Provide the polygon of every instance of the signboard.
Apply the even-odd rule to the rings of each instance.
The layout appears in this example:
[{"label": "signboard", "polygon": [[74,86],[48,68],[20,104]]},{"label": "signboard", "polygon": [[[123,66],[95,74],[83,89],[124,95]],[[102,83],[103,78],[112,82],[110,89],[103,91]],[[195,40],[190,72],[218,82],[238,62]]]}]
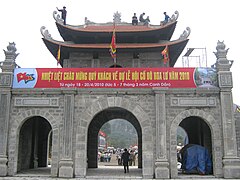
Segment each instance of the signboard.
[{"label": "signboard", "polygon": [[[20,68],[14,70],[13,88],[151,88],[155,87],[176,88],[196,88],[197,86],[204,85],[203,78],[199,77],[202,73],[196,68],[30,68]],[[213,81],[205,78],[207,83],[212,86]]]}]

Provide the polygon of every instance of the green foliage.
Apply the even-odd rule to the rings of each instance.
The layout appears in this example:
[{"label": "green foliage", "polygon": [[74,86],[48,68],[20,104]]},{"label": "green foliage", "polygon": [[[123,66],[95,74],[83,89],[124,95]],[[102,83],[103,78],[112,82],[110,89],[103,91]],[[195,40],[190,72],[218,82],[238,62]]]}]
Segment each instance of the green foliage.
[{"label": "green foliage", "polygon": [[137,133],[133,125],[127,121],[125,120],[115,119],[117,120],[112,120],[104,124],[101,129],[102,130],[107,134],[107,138],[108,146],[112,146],[116,148],[122,148],[129,147],[133,145],[137,144],[138,140],[137,135]]}]

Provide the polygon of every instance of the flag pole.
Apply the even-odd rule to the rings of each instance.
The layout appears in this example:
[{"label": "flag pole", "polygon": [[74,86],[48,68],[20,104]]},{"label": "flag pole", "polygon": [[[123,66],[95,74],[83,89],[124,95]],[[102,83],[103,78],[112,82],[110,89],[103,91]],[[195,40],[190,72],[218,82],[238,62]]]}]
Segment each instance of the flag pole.
[{"label": "flag pole", "polygon": [[115,21],[113,24],[113,30],[111,42],[110,46],[110,50],[109,50],[111,55],[113,59],[114,67],[116,67],[116,62],[117,64],[116,60],[117,62],[116,57],[116,41],[115,26]]},{"label": "flag pole", "polygon": [[57,67],[59,65],[61,56],[61,46],[60,44],[57,52]]},{"label": "flag pole", "polygon": [[163,57],[164,63],[165,66],[169,60],[169,51],[168,53],[169,49],[168,51],[168,45],[166,45],[164,49],[161,53]]},{"label": "flag pole", "polygon": [[116,68],[116,35],[115,32],[116,34],[115,30],[116,26],[115,28],[115,20],[113,24],[114,38],[115,47],[114,60],[114,68]]}]

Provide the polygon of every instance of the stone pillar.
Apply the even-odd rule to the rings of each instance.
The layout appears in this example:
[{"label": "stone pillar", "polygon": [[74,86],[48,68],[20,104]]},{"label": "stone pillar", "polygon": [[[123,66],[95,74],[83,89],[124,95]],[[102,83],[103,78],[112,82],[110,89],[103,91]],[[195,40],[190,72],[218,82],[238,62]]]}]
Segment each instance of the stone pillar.
[{"label": "stone pillar", "polygon": [[218,79],[220,90],[220,99],[222,118],[222,124],[224,152],[223,163],[223,170],[224,178],[240,178],[240,160],[237,156],[237,150],[236,133],[235,124],[233,116],[233,106],[232,91],[231,91],[233,86],[232,81],[232,74],[230,71],[231,66],[233,62],[234,61],[231,61],[227,60],[226,56],[228,51],[228,49],[225,50],[225,44],[222,42],[218,41],[215,54],[217,58],[216,67],[218,74]]},{"label": "stone pillar", "polygon": [[34,154],[33,160],[34,168],[38,168],[38,140],[39,142],[38,137],[38,132],[39,130],[38,125],[38,121],[36,121],[36,123],[35,121],[33,125],[34,133],[33,131],[34,137],[33,136],[34,141],[33,139],[34,145],[33,143],[34,149],[33,155]]},{"label": "stone pillar", "polygon": [[[11,92],[5,91],[4,92],[1,86],[3,85],[0,82],[0,89],[1,87],[0,94],[0,105],[1,103],[0,110],[0,176],[6,176],[7,174],[7,164],[8,160],[7,153],[7,148],[8,140],[7,142],[8,130],[9,117],[10,99],[11,96],[10,93]],[[4,106],[2,105],[3,103],[4,105]]]},{"label": "stone pillar", "polygon": [[5,59],[0,65],[2,71],[0,74],[0,126],[0,176],[6,176],[8,167],[7,169],[8,158],[7,154],[8,134],[9,116],[10,110],[11,90],[13,73],[14,69],[16,66],[15,60],[18,54],[16,54],[16,50],[15,43],[10,43],[7,47],[7,51],[4,50],[5,55]]},{"label": "stone pillar", "polygon": [[166,118],[165,99],[165,95],[166,89],[156,88],[155,91],[155,97],[156,117],[156,153],[155,172],[155,178],[158,179],[165,179],[170,178],[169,171],[169,163],[167,157],[167,152],[166,133]]},{"label": "stone pillar", "polygon": [[73,126],[74,106],[74,92],[65,90],[67,91],[64,91],[65,95],[64,96],[64,110],[63,129],[62,135],[63,137],[63,145],[62,143],[63,148],[63,152],[62,157],[59,163],[59,177],[68,178],[72,178],[73,176],[73,149],[72,144],[73,130]]}]

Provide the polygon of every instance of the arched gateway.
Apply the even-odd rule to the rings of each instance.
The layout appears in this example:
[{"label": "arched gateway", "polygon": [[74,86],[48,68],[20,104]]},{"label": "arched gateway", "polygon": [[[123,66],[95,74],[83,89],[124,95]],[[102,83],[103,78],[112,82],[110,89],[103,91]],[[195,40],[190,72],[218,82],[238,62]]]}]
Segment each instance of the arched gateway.
[{"label": "arched gateway", "polygon": [[[114,23],[96,23],[86,20],[84,25],[77,26],[65,25],[55,11],[53,15],[59,32],[65,41],[61,42],[54,40],[44,26],[41,30],[44,43],[53,56],[57,59],[62,68],[17,68],[15,60],[18,55],[15,43],[10,43],[5,52],[6,59],[0,65],[2,70],[0,77],[0,176],[14,176],[22,171],[33,169],[41,175],[37,168],[46,167],[52,177],[69,178],[88,178],[88,171],[98,167],[97,158],[97,134],[104,123],[114,119],[123,119],[131,123],[137,132],[139,152],[138,167],[141,171],[141,178],[169,179],[187,175],[181,170],[177,169],[178,126],[182,128],[188,138],[187,142],[201,146],[210,152],[213,170],[209,175],[219,178],[240,178],[240,162],[237,152],[237,137],[232,104],[232,75],[230,69],[233,63],[226,58],[228,50],[223,42],[217,42],[216,62],[213,68],[174,68],[175,63],[187,44],[190,28],[186,29],[176,40],[170,40],[177,25],[178,14],[177,10],[166,24],[146,26],[140,23],[134,27],[131,23],[122,22],[118,11],[114,16]],[[109,55],[109,44],[117,49],[117,58],[114,50]]]},{"label": "arched gateway", "polygon": [[98,157],[97,159],[98,153],[98,133],[101,129],[102,125],[111,120],[116,119],[123,119],[131,123],[136,130],[137,131],[138,143],[137,141],[138,147],[138,168],[142,167],[142,133],[141,126],[135,116],[130,112],[122,108],[116,107],[110,107],[108,108],[103,110],[94,116],[88,128],[87,153],[87,163],[88,168],[97,168],[98,162]]},{"label": "arched gateway", "polygon": [[[81,149],[76,149],[76,165],[75,172],[76,176],[83,176],[78,172],[84,172],[86,176],[86,167],[91,168],[96,168],[97,166],[96,158],[97,148],[97,136],[98,132],[103,124],[108,121],[112,119],[120,118],[125,119],[131,123],[136,129],[138,134],[139,156],[139,161],[138,167],[142,169],[143,176],[150,177],[153,173],[153,153],[152,149],[154,148],[153,143],[153,136],[151,122],[148,116],[140,106],[127,98],[119,97],[105,97],[93,102],[93,104],[86,109],[82,115],[83,119],[80,119],[77,128],[77,137],[81,137],[81,141],[77,141],[77,147],[87,142],[87,145],[82,147]],[[83,154],[87,155],[84,157],[80,156]]]},{"label": "arched gateway", "polygon": [[[58,148],[58,130],[57,123],[54,117],[48,112],[41,110],[28,110],[17,114],[16,116],[12,116],[13,120],[12,126],[10,130],[10,135],[9,142],[11,145],[9,151],[9,158],[13,160],[8,162],[10,167],[8,174],[13,175],[24,170],[42,167],[47,167],[51,163],[52,166],[56,166],[58,163],[58,158],[56,152]],[[54,177],[58,174],[55,168],[51,168],[51,173]],[[51,155],[51,162],[48,161]],[[52,143],[53,140],[57,143]]]},{"label": "arched gateway", "polygon": [[[217,141],[218,138],[222,139],[221,138],[220,127],[217,122],[212,115],[202,110],[194,109],[190,109],[192,110],[187,110],[183,111],[175,117],[171,125],[170,132],[170,149],[172,149],[170,156],[171,158],[171,162],[173,162],[171,165],[171,175],[174,179],[178,176],[177,167],[176,169],[177,162],[176,151],[175,151],[177,144],[176,145],[177,133],[177,128],[181,123],[182,122],[186,121],[189,119],[192,123],[196,125],[197,126],[191,125],[187,128],[190,128],[195,133],[197,137],[195,137],[193,141],[189,140],[190,145],[191,144],[193,143],[202,145],[208,148],[212,155],[213,165],[213,174],[217,177],[221,177],[223,172],[222,171],[222,160],[216,157],[222,157],[223,153],[221,149],[222,143],[221,141]],[[185,126],[190,124],[190,122],[187,122]],[[203,132],[199,132],[199,130],[201,131]],[[189,134],[192,135],[193,137],[193,134]],[[205,126],[205,128],[202,127]],[[204,122],[199,122],[202,121]]]}]

